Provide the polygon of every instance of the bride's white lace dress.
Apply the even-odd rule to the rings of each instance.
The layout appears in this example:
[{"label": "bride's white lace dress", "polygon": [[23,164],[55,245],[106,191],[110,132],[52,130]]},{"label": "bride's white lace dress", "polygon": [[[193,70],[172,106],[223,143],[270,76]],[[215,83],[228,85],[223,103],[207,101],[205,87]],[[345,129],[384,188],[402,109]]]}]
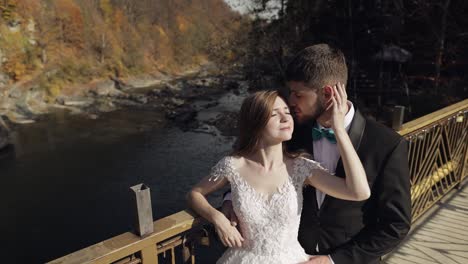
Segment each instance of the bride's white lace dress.
[{"label": "bride's white lace dress", "polygon": [[244,239],[244,246],[240,248],[228,248],[221,258],[216,263],[225,264],[231,263],[239,264],[243,263],[254,264],[272,263],[279,264],[292,264],[306,261],[310,258],[298,242],[298,232],[303,202],[302,189],[306,178],[313,174],[313,169],[323,169],[317,162],[302,157],[296,158],[293,162],[292,170],[287,181],[270,197],[258,192],[241,177],[233,165],[233,157],[227,156],[220,160],[212,169],[210,179],[215,180],[221,177],[226,177],[230,183],[232,196],[233,208],[239,220],[240,229]]}]

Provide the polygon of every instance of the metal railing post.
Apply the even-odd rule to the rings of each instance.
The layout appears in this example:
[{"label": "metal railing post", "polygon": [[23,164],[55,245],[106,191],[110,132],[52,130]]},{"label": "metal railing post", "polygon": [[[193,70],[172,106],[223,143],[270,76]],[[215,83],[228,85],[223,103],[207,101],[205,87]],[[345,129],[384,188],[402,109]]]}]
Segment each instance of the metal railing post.
[{"label": "metal railing post", "polygon": [[135,212],[136,221],[135,230],[138,235],[142,237],[146,236],[154,232],[152,210],[150,188],[144,184],[138,184],[129,188],[134,192]]},{"label": "metal railing post", "polygon": [[400,130],[401,127],[403,123],[404,117],[404,113],[405,107],[400,105],[396,105],[394,108],[393,116],[392,121],[392,128],[395,130]]}]

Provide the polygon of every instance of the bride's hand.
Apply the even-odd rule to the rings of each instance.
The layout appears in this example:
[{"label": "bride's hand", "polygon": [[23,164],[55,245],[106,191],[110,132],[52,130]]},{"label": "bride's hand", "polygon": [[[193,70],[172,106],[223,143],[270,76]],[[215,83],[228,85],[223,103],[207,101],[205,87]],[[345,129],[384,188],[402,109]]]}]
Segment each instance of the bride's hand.
[{"label": "bride's hand", "polygon": [[329,106],[332,107],[332,125],[331,123],[332,128],[335,132],[338,130],[343,129],[344,131],[344,118],[346,114],[348,109],[347,104],[347,96],[345,88],[345,85],[338,82],[333,88],[332,87],[333,91],[332,104]]},{"label": "bride's hand", "polygon": [[220,213],[216,218],[214,222],[215,230],[224,246],[229,247],[242,247],[242,243],[244,240],[243,238],[236,227],[232,225],[230,221],[228,220],[224,214]]},{"label": "bride's hand", "polygon": [[315,256],[311,256],[309,260],[308,261],[299,263],[300,264],[332,264],[331,260],[329,256],[321,255],[317,255]]}]

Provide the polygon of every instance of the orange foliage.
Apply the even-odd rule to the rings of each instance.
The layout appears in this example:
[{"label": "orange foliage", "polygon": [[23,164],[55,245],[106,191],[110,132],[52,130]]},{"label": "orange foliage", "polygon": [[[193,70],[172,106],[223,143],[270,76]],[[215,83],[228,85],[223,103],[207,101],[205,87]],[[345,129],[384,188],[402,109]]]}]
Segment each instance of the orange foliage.
[{"label": "orange foliage", "polygon": [[153,34],[152,34],[155,39],[155,44],[153,52],[153,57],[156,61],[157,67],[162,68],[170,63],[174,56],[171,41],[167,33],[162,27],[158,25],[154,25],[152,30]]},{"label": "orange foliage", "polygon": [[99,5],[101,12],[102,10],[103,16],[104,18],[107,23],[111,23],[110,19],[112,18],[113,8],[110,0],[100,0]]},{"label": "orange foliage", "polygon": [[182,16],[181,15],[177,15],[176,17],[176,21],[178,30],[182,33],[184,33],[188,30],[189,24],[188,20]]},{"label": "orange foliage", "polygon": [[28,16],[36,16],[37,14],[41,9],[41,1],[33,0],[16,0],[17,10],[20,10],[22,13],[27,15]]},{"label": "orange foliage", "polygon": [[159,35],[158,36],[165,40],[168,40],[168,36],[165,31],[161,26],[155,25],[153,27],[155,32]]},{"label": "orange foliage", "polygon": [[60,28],[60,36],[64,42],[76,45],[77,48],[82,48],[83,40],[83,19],[80,7],[72,0],[55,0],[55,7],[56,19]]},{"label": "orange foliage", "polygon": [[11,58],[3,64],[3,70],[11,77],[16,81],[20,80],[26,73],[27,69],[26,70],[26,66],[21,60],[21,58]]},{"label": "orange foliage", "polygon": [[114,14],[114,25],[116,30],[120,30],[123,26],[124,24],[128,24],[127,18],[126,18],[124,13],[121,9],[117,9]]},{"label": "orange foliage", "polygon": [[[232,60],[237,56],[225,45],[233,35],[232,32],[240,28],[239,24],[232,21],[235,16],[222,0],[77,0],[8,0],[16,3],[15,11],[23,22],[18,36],[10,36],[11,49],[7,49],[3,42],[2,50],[9,60],[2,66],[4,71],[17,80],[24,76],[30,69],[31,61],[40,61],[40,67],[48,68],[55,67],[66,73],[55,77],[66,82],[80,81],[80,77],[91,74],[81,69],[89,68],[82,65],[92,65],[94,75],[105,75],[117,68],[119,72],[131,74],[159,69],[179,70],[213,58]],[[25,33],[24,25],[31,19],[35,26],[34,32]],[[77,64],[72,67],[61,63],[64,57]]]}]

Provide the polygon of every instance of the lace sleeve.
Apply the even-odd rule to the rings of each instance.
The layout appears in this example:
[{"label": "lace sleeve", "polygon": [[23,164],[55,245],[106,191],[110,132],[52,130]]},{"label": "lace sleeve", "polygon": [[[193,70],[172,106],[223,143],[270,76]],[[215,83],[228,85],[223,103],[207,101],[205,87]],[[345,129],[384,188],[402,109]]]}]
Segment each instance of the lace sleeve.
[{"label": "lace sleeve", "polygon": [[232,169],[232,167],[229,156],[222,158],[215,166],[214,165],[211,169],[209,180],[212,181],[216,181],[223,178],[224,177],[226,177],[228,181],[231,181]]},{"label": "lace sleeve", "polygon": [[328,173],[328,170],[321,166],[320,163],[311,159],[303,158],[305,157],[300,157],[298,162],[297,163],[297,174],[298,180],[302,183],[309,177],[323,172]]}]

